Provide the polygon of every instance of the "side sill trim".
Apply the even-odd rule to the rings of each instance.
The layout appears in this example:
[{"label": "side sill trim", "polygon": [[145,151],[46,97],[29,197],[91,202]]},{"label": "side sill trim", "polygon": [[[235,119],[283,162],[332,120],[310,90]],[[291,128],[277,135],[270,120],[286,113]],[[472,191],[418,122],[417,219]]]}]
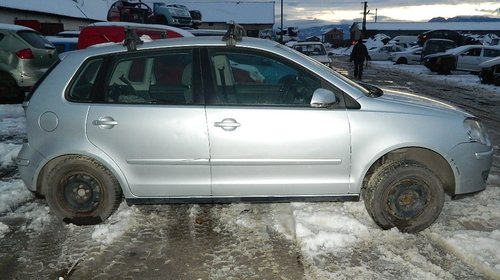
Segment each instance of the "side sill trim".
[{"label": "side sill trim", "polygon": [[340,196],[277,196],[235,197],[177,197],[155,198],[130,198],[126,199],[127,205],[144,204],[194,204],[198,203],[205,204],[219,203],[223,204],[232,203],[248,202],[253,203],[273,203],[296,202],[336,202],[359,201],[359,195],[344,195]]}]

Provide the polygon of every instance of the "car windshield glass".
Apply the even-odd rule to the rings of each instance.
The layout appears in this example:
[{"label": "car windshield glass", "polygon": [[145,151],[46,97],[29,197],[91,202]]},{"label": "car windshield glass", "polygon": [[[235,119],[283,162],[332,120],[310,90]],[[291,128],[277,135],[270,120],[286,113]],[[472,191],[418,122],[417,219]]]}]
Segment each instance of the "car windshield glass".
[{"label": "car windshield glass", "polygon": [[33,47],[35,48],[42,49],[54,49],[55,47],[46,39],[42,36],[35,32],[29,31],[20,31],[16,33],[21,37]]},{"label": "car windshield glass", "polygon": [[326,55],[326,53],[325,49],[323,45],[316,44],[312,44],[306,45],[307,44],[302,44],[300,45],[295,45],[294,48],[295,49],[307,55]]}]

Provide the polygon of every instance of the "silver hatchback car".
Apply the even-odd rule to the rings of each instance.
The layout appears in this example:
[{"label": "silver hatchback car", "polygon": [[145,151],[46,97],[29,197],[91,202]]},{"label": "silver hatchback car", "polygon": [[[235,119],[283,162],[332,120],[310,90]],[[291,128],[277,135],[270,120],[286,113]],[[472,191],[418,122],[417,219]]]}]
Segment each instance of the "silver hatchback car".
[{"label": "silver hatchback car", "polygon": [[160,40],[138,45],[137,49],[116,45],[66,54],[25,101],[28,138],[17,158],[22,179],[30,190],[45,196],[52,212],[63,221],[81,225],[100,223],[114,212],[124,197],[129,204],[152,203],[220,203],[246,201],[317,201],[358,200],[363,197],[367,211],[383,230],[395,227],[404,232],[418,232],[432,224],[442,211],[445,193],[456,195],[484,190],[492,161],[493,148],[484,127],[477,118],[445,103],[407,93],[391,91],[353,82],[305,55],[272,41],[252,38],[235,38],[223,41],[219,36]]}]

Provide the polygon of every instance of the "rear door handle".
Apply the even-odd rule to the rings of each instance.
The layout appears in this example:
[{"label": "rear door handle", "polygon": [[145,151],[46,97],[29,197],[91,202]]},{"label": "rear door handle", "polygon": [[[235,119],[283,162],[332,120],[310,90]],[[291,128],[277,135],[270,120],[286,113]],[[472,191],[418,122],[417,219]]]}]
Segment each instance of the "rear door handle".
[{"label": "rear door handle", "polygon": [[112,117],[103,117],[99,119],[92,121],[92,124],[101,128],[106,129],[110,129],[119,124],[117,123],[119,122],[115,121]]},{"label": "rear door handle", "polygon": [[239,124],[235,119],[229,118],[225,118],[227,119],[224,119],[220,122],[215,122],[214,125],[215,127],[219,127],[227,131],[232,131],[241,126],[240,122]]}]

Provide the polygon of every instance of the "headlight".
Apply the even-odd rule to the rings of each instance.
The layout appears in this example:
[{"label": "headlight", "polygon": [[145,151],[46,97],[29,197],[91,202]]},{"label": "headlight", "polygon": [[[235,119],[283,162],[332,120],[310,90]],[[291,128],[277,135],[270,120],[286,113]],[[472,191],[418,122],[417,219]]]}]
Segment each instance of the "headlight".
[{"label": "headlight", "polygon": [[464,127],[468,135],[471,142],[478,142],[485,145],[490,146],[491,144],[490,140],[485,127],[483,126],[481,121],[479,119],[475,118],[468,118],[464,120]]}]

